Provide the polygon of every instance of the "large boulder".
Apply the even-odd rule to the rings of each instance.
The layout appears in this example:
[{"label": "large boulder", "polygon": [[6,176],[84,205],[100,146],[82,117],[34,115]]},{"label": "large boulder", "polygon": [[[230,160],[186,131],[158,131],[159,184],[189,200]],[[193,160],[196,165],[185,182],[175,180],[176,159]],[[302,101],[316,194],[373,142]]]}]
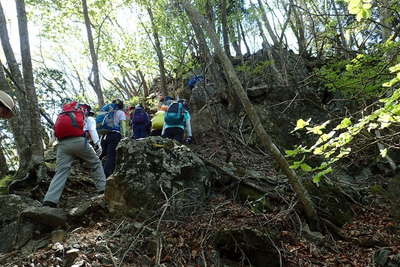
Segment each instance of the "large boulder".
[{"label": "large boulder", "polygon": [[[171,210],[178,212],[192,212],[194,207],[193,203],[201,203],[205,199],[209,182],[209,172],[202,160],[186,146],[177,143],[171,140],[158,137],[151,137],[139,140],[125,139],[121,141],[117,149],[118,154],[117,159],[116,169],[114,173],[108,180],[105,195],[107,206],[111,212],[131,216],[148,216],[153,214],[167,202]],[[191,205],[185,205],[189,203],[190,201]]]},{"label": "large boulder", "polygon": [[0,253],[8,252],[15,248],[18,248],[22,246],[31,239],[34,229],[34,225],[28,221],[20,220],[19,217],[20,213],[25,209],[32,206],[36,207],[40,206],[40,203],[27,197],[20,196],[10,194],[12,195],[0,195]]}]

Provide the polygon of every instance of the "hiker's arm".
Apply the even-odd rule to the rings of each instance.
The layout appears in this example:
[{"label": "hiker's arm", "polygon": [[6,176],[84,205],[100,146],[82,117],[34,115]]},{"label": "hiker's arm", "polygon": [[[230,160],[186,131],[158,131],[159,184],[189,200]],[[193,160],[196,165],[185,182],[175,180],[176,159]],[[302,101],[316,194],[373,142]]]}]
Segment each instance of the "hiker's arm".
[{"label": "hiker's arm", "polygon": [[188,137],[192,137],[191,121],[191,117],[188,113],[188,116],[185,118],[186,122],[186,128],[185,126],[186,132]]},{"label": "hiker's arm", "polygon": [[122,120],[120,121],[121,135],[124,137],[128,136],[127,128],[127,124],[126,120]]},{"label": "hiker's arm", "polygon": [[165,131],[165,127],[166,123],[164,122],[162,130],[161,136],[163,136]]},{"label": "hiker's arm", "polygon": [[100,140],[96,129],[96,124],[94,119],[89,117],[87,120],[87,124],[89,134],[93,143],[94,144],[98,144]]}]

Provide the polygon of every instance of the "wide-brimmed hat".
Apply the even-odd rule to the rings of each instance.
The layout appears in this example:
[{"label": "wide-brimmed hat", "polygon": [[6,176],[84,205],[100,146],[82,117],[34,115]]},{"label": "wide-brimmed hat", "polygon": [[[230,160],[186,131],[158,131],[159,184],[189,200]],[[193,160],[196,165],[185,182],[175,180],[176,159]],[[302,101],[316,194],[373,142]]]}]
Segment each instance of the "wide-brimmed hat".
[{"label": "wide-brimmed hat", "polygon": [[9,116],[10,118],[13,114],[14,116],[14,111],[15,103],[13,99],[6,93],[5,92],[0,90],[0,101],[10,112]]}]

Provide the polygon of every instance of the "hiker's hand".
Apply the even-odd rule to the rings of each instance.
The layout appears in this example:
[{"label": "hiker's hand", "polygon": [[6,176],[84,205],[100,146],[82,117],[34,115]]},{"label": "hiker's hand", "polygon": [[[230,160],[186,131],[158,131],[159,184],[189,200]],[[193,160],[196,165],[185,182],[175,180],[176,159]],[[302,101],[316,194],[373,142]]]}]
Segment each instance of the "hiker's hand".
[{"label": "hiker's hand", "polygon": [[94,145],[94,149],[96,153],[97,157],[98,156],[99,158],[102,153],[102,148],[100,144],[100,142],[99,142]]},{"label": "hiker's hand", "polygon": [[189,136],[190,137],[187,137],[185,141],[187,145],[188,144],[192,144],[193,142],[193,137]]}]

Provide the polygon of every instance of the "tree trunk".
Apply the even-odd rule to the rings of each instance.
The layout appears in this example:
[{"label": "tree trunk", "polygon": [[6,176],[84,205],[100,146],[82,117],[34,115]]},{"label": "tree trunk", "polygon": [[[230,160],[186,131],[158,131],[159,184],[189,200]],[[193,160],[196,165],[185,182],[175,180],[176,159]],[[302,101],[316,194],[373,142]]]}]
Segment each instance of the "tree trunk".
[{"label": "tree trunk", "polygon": [[220,45],[217,35],[212,28],[200,13],[187,2],[183,0],[182,4],[188,16],[193,18],[196,23],[202,25],[208,34],[215,50],[223,65],[223,67],[227,77],[229,77],[234,89],[242,104],[255,129],[255,131],[264,149],[268,149],[275,159],[288,178],[289,182],[296,193],[303,208],[307,218],[313,229],[319,229],[319,219],[314,204],[305,188],[301,183],[299,178],[293,170],[289,168],[289,164],[272,141],[271,137],[266,132],[261,123],[260,119],[248,97],[235,71],[231,62]]},{"label": "tree trunk", "polygon": [[240,30],[243,42],[245,44],[246,50],[248,55],[251,55],[251,51],[247,42],[244,30],[241,22],[237,22],[239,23],[239,30]]},{"label": "tree trunk", "polygon": [[221,0],[220,3],[221,24],[222,26],[222,34],[224,47],[225,53],[229,56],[227,57],[231,57],[230,48],[229,38],[228,31],[227,13],[226,6],[226,0]]},{"label": "tree trunk", "polygon": [[298,7],[293,7],[292,11],[293,11],[294,18],[294,22],[292,25],[292,29],[298,41],[299,53],[302,57],[307,55],[307,42],[305,36],[305,28],[303,16],[300,14],[299,9]]},{"label": "tree trunk", "polygon": [[149,90],[145,77],[143,73],[139,68],[137,71],[137,73],[139,76],[143,86],[143,91],[144,97],[147,97],[149,94]]},{"label": "tree trunk", "polygon": [[[28,74],[30,63],[26,63],[31,57],[26,55],[26,49],[29,49],[29,43],[22,43],[28,41],[26,16],[23,8],[24,2],[16,0],[19,26],[23,36],[21,36],[21,45],[23,61],[24,74],[29,81],[25,82],[24,81],[10,43],[8,32],[6,25],[6,21],[1,3],[0,4],[0,37],[3,50],[5,56],[10,70],[7,74],[17,90],[12,91],[4,74],[3,67],[1,63],[0,78],[0,83],[3,89],[15,96],[18,103],[18,109],[14,118],[9,121],[15,142],[19,159],[19,168],[15,178],[20,179],[30,170],[40,164],[43,157],[43,147],[41,141],[40,129],[40,122],[38,117],[33,114],[34,119],[31,116],[32,110],[37,109],[37,97],[35,91],[32,91],[33,86],[29,80],[32,74]],[[25,88],[26,83],[29,88]]]},{"label": "tree trunk", "polygon": [[382,0],[382,5],[379,11],[380,22],[381,26],[382,42],[384,42],[389,39],[392,33],[391,21],[392,21],[394,15],[393,14],[393,9],[391,9],[391,0]]},{"label": "tree trunk", "polygon": [[160,73],[161,83],[161,93],[165,96],[169,95],[168,94],[166,79],[166,74],[164,62],[164,56],[162,51],[161,44],[159,39],[159,35],[158,30],[151,7],[147,7],[147,11],[149,15],[151,21],[153,36],[154,38],[155,48],[158,59]]},{"label": "tree trunk", "polygon": [[[268,46],[270,46],[265,34],[263,28],[262,24],[257,14],[254,15],[255,19],[260,32],[260,35],[263,41],[262,43],[262,47],[264,48]],[[258,10],[254,4],[252,2],[251,5],[254,11],[256,12]]]},{"label": "tree trunk", "polygon": [[91,74],[89,77],[89,81],[90,81],[97,96],[99,105],[102,106],[105,104],[100,82],[99,69],[97,55],[95,48],[92,32],[91,28],[91,24],[88,12],[87,0],[82,0],[82,5],[85,24],[87,32],[89,47],[92,63],[92,67],[93,81],[91,81]]},{"label": "tree trunk", "polygon": [[0,135],[0,179],[7,175],[8,171],[9,171],[8,166],[5,155],[4,151],[4,147],[2,145],[2,138]]},{"label": "tree trunk", "polygon": [[339,13],[337,9],[336,2],[334,1],[332,1],[332,5],[336,18],[338,25],[339,34],[340,40],[340,45],[343,49],[343,51],[342,51],[347,59],[349,59],[351,55],[349,53],[350,50],[348,44],[347,40],[346,40],[344,31],[343,27],[343,23],[340,15],[343,13]]},{"label": "tree trunk", "polygon": [[24,0],[16,0],[16,5],[17,11],[21,54],[23,74],[26,96],[28,104],[29,115],[31,123],[30,136],[31,134],[31,146],[32,158],[34,165],[44,162],[44,150],[42,140],[43,139],[41,134],[43,129],[41,124],[39,106],[34,82],[32,64],[31,58],[29,37],[26,13]]},{"label": "tree trunk", "polygon": [[264,24],[272,41],[274,46],[276,46],[279,44],[278,39],[273,30],[271,25],[268,20],[265,9],[264,10],[263,2],[262,4],[261,0],[258,0],[259,7],[260,13],[261,11],[261,16],[264,22]]},{"label": "tree trunk", "polygon": [[229,27],[230,31],[229,32],[231,37],[230,37],[232,45],[234,48],[236,57],[238,57],[242,58],[243,55],[242,55],[240,43],[240,31],[238,28],[237,35],[235,33],[235,29],[234,31],[233,27]]}]

